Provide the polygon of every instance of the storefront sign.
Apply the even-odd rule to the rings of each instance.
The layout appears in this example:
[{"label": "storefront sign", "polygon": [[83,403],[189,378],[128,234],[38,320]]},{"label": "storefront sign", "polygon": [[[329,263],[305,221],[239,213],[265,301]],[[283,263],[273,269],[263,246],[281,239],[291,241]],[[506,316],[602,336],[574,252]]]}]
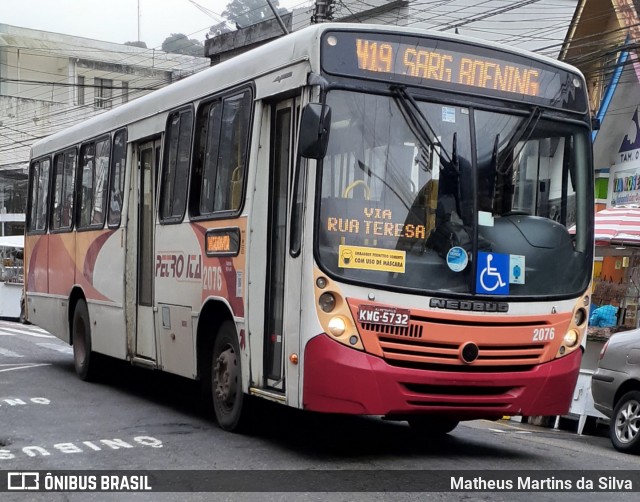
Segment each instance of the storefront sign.
[{"label": "storefront sign", "polygon": [[628,131],[621,143],[615,165],[611,166],[608,187],[608,207],[614,207],[632,204],[640,204],[640,121],[637,108],[630,121]]}]

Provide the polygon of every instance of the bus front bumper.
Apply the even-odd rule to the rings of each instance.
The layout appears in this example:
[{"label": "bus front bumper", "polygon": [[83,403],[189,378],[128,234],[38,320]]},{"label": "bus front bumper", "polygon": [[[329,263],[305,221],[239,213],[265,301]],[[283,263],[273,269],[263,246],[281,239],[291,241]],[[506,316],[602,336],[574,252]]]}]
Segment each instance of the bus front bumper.
[{"label": "bus front bumper", "polygon": [[579,349],[566,356],[524,371],[500,372],[439,371],[403,368],[390,365],[383,359],[345,346],[333,340],[324,333],[312,339],[306,346],[304,356],[303,407],[308,410],[331,413],[374,415],[386,415],[435,414],[454,417],[458,419],[499,418],[506,415],[562,415],[568,412],[579,371],[582,355]]}]

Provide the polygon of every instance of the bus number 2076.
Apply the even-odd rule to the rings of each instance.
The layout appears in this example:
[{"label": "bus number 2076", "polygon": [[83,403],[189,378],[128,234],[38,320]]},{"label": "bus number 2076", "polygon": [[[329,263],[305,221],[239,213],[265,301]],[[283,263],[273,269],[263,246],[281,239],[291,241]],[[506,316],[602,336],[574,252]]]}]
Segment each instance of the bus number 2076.
[{"label": "bus number 2076", "polygon": [[553,340],[555,335],[555,328],[535,328],[533,331],[533,336],[532,341],[540,341]]},{"label": "bus number 2076", "polygon": [[222,272],[221,267],[217,266],[205,266],[203,269],[203,289],[205,290],[222,291]]}]

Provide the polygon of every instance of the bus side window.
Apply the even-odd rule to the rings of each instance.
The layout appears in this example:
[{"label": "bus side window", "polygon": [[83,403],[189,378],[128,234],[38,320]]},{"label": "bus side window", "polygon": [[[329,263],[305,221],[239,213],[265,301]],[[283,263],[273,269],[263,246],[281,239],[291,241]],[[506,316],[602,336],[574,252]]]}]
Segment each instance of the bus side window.
[{"label": "bus side window", "polygon": [[50,159],[46,158],[32,163],[31,185],[29,205],[28,231],[32,232],[41,232],[46,230],[47,214],[48,207]]},{"label": "bus side window", "polygon": [[58,154],[54,156],[53,174],[54,186],[52,214],[51,217],[51,230],[70,230],[73,222],[74,186],[76,162],[76,148]]},{"label": "bus side window", "polygon": [[238,210],[241,202],[241,193],[247,156],[247,142],[250,118],[251,99],[249,91],[226,98],[223,105],[222,123],[218,161],[218,173],[215,192],[214,211]]},{"label": "bus side window", "polygon": [[203,159],[202,184],[200,193],[200,200],[198,205],[200,214],[209,214],[213,212],[214,194],[216,180],[216,176],[221,122],[221,114],[222,106],[220,101],[216,101],[211,104],[207,112],[205,142],[203,145]]},{"label": "bus side window", "polygon": [[114,135],[114,144],[112,153],[110,179],[109,182],[109,191],[110,197],[108,209],[108,227],[113,228],[120,226],[122,208],[124,196],[125,167],[126,163],[127,135],[127,129],[117,131]]},{"label": "bus side window", "polygon": [[110,153],[110,137],[96,143],[96,149],[95,178],[93,200],[93,207],[91,213],[91,221],[92,225],[104,226],[106,210]]},{"label": "bus side window", "polygon": [[90,223],[90,213],[92,205],[91,197],[93,189],[93,168],[95,160],[95,142],[82,144],[81,155],[81,163],[78,172],[78,184],[79,188],[78,197],[78,215],[77,228],[87,228]]},{"label": "bus side window", "polygon": [[62,225],[64,228],[71,229],[73,225],[75,183],[77,159],[77,151],[75,148],[65,153],[63,184],[63,206]]},{"label": "bus side window", "polygon": [[166,137],[167,145],[166,150],[169,154],[164,156],[164,163],[162,173],[160,203],[160,219],[165,222],[177,222],[182,220],[186,205],[187,187],[192,132],[193,128],[193,111],[189,108],[170,113],[167,123]]},{"label": "bus side window", "polygon": [[88,142],[82,145],[81,154],[81,164],[78,173],[79,196],[78,207],[78,228],[100,228],[104,227],[106,198],[105,193],[109,162],[110,138],[106,137],[95,141]]},{"label": "bus side window", "polygon": [[53,175],[53,203],[51,213],[51,217],[50,228],[55,231],[61,227],[62,213],[63,188],[64,160],[64,153],[59,153],[54,155],[53,170],[52,177]]},{"label": "bus side window", "polygon": [[248,144],[252,98],[250,90],[246,90],[220,99],[206,103],[199,108],[198,115],[193,172],[192,199],[190,203],[191,215],[205,216],[236,211],[241,207],[246,166],[248,155]]}]

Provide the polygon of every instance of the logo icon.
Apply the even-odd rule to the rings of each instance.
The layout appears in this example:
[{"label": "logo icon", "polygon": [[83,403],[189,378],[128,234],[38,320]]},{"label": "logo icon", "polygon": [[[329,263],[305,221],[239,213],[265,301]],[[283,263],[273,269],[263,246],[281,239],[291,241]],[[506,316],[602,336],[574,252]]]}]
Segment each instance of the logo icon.
[{"label": "logo icon", "polygon": [[525,256],[521,255],[509,255],[509,266],[510,270],[509,277],[509,284],[525,284]]},{"label": "logo icon", "polygon": [[476,281],[476,292],[482,294],[506,295],[509,294],[509,255],[505,254],[478,252],[478,265]]},{"label": "logo icon", "polygon": [[638,109],[636,109],[630,123],[626,134],[619,149],[619,153],[629,152],[633,150],[640,149],[640,122],[638,113]]},{"label": "logo icon", "polygon": [[461,247],[457,246],[453,247],[448,251],[446,259],[448,267],[455,272],[459,272],[465,269],[468,263],[468,256],[466,251]]},{"label": "logo icon", "polygon": [[39,472],[7,472],[7,489],[15,491],[39,490]]}]

